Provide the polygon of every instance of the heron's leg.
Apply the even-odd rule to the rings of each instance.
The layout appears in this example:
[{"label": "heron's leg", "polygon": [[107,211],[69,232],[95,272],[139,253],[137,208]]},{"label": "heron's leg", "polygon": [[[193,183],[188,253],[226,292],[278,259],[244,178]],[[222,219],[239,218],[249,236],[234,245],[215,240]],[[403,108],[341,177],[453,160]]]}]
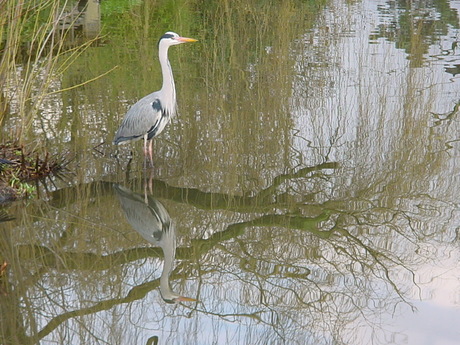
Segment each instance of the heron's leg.
[{"label": "heron's leg", "polygon": [[150,164],[152,168],[153,166],[153,140],[154,139],[150,140],[149,145],[149,152]]},{"label": "heron's leg", "polygon": [[146,170],[147,166],[147,160],[148,150],[147,143],[148,139],[147,141],[148,136],[146,133],[144,136],[144,149],[143,147],[144,155],[144,170]]},{"label": "heron's leg", "polygon": [[150,173],[148,183],[148,185],[150,193],[151,194],[153,195],[153,170],[151,170]]},{"label": "heron's leg", "polygon": [[145,172],[144,173],[144,200],[145,204],[149,205],[148,204],[148,199],[147,182],[147,178]]},{"label": "heron's leg", "polygon": [[147,178],[147,174],[145,171],[144,178],[144,201],[147,205],[148,203],[148,197],[147,197],[149,193],[152,195],[153,195],[153,170],[151,169],[149,173],[148,181]]},{"label": "heron's leg", "polygon": [[144,145],[143,149],[144,153],[144,156],[147,156],[148,152],[147,143],[148,139],[147,141],[147,135],[148,134],[144,135]]}]

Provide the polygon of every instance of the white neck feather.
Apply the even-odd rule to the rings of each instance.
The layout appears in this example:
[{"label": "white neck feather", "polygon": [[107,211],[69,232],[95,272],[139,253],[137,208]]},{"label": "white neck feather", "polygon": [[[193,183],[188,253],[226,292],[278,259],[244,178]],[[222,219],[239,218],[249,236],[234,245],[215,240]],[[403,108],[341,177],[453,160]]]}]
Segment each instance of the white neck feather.
[{"label": "white neck feather", "polygon": [[174,79],[170,63],[168,59],[168,49],[169,47],[160,43],[159,52],[159,59],[161,67],[163,82],[162,87],[160,91],[163,96],[162,102],[162,106],[166,109],[171,116],[175,114],[176,108],[176,93]]}]

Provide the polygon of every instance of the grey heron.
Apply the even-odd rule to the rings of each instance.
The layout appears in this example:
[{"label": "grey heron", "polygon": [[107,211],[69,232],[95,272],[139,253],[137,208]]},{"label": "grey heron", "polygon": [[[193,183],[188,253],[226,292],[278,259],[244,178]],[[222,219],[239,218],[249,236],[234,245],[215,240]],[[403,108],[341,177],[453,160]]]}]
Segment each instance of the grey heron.
[{"label": "grey heron", "polygon": [[[154,92],[144,97],[138,101],[129,109],[115,135],[113,142],[116,145],[137,140],[144,139],[144,153],[145,157],[149,155],[150,161],[153,165],[152,150],[152,139],[161,133],[174,115],[176,111],[176,93],[173,75],[170,63],[168,59],[168,50],[170,46],[190,42],[196,42],[197,40],[192,38],[182,37],[173,32],[166,32],[160,39],[158,43],[158,50],[159,58],[163,80],[162,87],[159,91]],[[146,144],[150,141],[149,145]]]},{"label": "grey heron", "polygon": [[160,293],[163,300],[168,303],[174,303],[186,301],[196,301],[196,299],[182,296],[176,293],[171,289],[169,279],[170,274],[173,269],[176,249],[176,238],[175,225],[168,212],[160,201],[150,196],[143,197],[141,194],[135,193],[128,189],[114,183],[113,187],[115,190],[123,210],[130,225],[146,240],[152,244],[161,247],[164,254],[164,260],[163,269],[160,278]]}]

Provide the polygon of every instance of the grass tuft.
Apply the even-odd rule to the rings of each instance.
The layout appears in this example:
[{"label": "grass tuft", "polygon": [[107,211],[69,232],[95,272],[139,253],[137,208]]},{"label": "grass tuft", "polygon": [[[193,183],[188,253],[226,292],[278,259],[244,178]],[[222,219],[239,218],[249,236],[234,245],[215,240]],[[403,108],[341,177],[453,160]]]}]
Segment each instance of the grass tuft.
[{"label": "grass tuft", "polygon": [[42,183],[46,186],[47,181],[52,182],[52,178],[64,179],[66,175],[66,168],[70,161],[66,156],[53,157],[47,152],[42,153],[36,152],[28,152],[18,143],[11,143],[0,144],[0,202],[3,202],[23,197],[30,197],[38,194],[38,183]]}]

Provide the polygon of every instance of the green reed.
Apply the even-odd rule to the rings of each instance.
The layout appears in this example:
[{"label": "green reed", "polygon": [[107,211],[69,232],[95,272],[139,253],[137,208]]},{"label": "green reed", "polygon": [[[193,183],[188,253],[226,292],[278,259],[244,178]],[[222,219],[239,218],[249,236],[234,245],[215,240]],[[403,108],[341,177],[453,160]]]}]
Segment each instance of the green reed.
[{"label": "green reed", "polygon": [[[34,121],[39,113],[44,100],[50,92],[50,85],[59,78],[92,41],[78,42],[72,39],[74,23],[78,17],[72,14],[75,9],[70,1],[48,0],[35,0],[29,1],[7,0],[0,3],[0,42],[1,46],[0,69],[0,125],[8,115],[14,117],[13,125],[9,127],[4,140],[14,139],[23,142]],[[51,93],[59,92],[55,90]]]}]

